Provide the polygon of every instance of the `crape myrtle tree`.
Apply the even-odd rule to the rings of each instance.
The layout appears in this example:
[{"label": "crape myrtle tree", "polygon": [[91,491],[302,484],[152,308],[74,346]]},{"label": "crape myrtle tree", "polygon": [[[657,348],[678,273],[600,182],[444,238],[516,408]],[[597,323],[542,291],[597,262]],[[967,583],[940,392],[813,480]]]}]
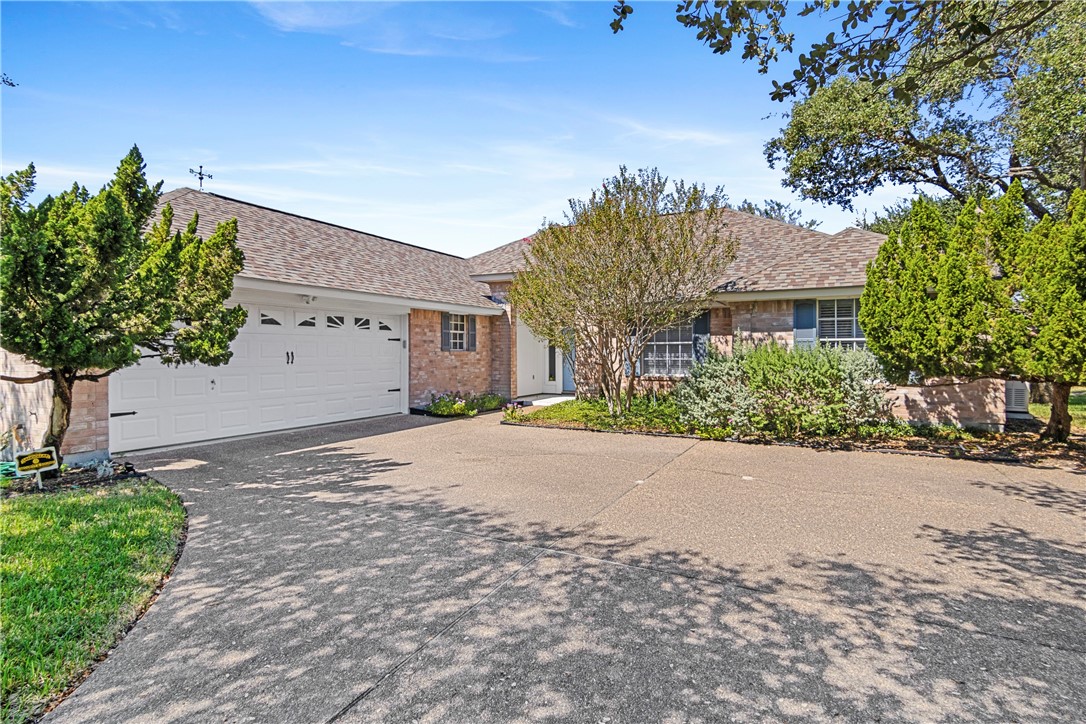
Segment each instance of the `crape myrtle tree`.
[{"label": "crape myrtle tree", "polygon": [[1070,432],[1069,395],[1072,385],[1086,382],[1086,261],[1086,191],[1074,191],[1067,211],[1057,219],[1048,216],[1030,227],[1021,185],[1015,182],[1001,199],[967,200],[956,220],[951,224],[931,200],[918,199],[905,223],[884,243],[867,270],[867,280],[861,301],[860,320],[869,346],[892,378],[905,381],[914,372],[926,377],[1003,377],[1052,384],[1051,415],[1042,437],[1065,442]]},{"label": "crape myrtle tree", "polygon": [[0,258],[0,346],[41,366],[42,372],[28,377],[2,377],[4,381],[23,384],[52,381],[53,405],[44,445],[55,446],[59,454],[70,420],[73,386],[79,382],[100,380],[150,354],[169,366],[185,363],[224,364],[231,358],[230,344],[247,318],[242,306],[227,308],[224,303],[232,292],[234,276],[243,269],[243,255],[237,244],[237,219],[221,223],[206,240],[196,235],[198,218],[194,216],[182,230],[175,230],[173,209],[166,203],[158,219],[152,221],[162,184],[148,185],[140,149],[134,146],[119,164],[114,177],[94,196],[77,183],[63,193],[30,203],[35,186],[34,165],[3,178],[1,193],[2,251]]},{"label": "crape myrtle tree", "polygon": [[728,201],[720,189],[710,192],[703,186],[676,181],[672,184],[655,169],[631,173],[623,166],[618,175],[606,181],[585,200],[571,200],[564,224],[548,223],[534,235],[525,256],[526,268],[515,277],[509,297],[529,329],[569,355],[576,349],[578,376],[597,386],[612,415],[618,416],[629,410],[639,372],[638,362],[648,342],[660,331],[687,321],[707,309],[714,290],[735,254],[735,243],[725,227],[722,211]]}]

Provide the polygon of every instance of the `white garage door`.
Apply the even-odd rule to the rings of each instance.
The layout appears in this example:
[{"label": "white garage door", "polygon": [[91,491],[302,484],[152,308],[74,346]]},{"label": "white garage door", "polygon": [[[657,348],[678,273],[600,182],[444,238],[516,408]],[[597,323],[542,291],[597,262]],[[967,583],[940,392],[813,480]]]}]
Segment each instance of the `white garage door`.
[{"label": "white garage door", "polygon": [[229,364],[221,367],[194,366],[166,367],[153,358],[110,376],[110,447],[118,452],[402,412],[402,363],[404,352],[401,316],[377,312],[324,310],[246,304],[250,317],[232,346],[233,356]]}]

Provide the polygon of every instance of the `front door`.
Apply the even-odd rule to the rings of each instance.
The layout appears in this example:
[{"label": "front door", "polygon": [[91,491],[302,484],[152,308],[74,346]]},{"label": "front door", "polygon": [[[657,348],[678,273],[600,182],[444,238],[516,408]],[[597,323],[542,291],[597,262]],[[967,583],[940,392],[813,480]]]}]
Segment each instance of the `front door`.
[{"label": "front door", "polygon": [[576,389],[575,378],[575,350],[571,350],[570,355],[562,354],[562,389],[563,393],[575,393]]}]

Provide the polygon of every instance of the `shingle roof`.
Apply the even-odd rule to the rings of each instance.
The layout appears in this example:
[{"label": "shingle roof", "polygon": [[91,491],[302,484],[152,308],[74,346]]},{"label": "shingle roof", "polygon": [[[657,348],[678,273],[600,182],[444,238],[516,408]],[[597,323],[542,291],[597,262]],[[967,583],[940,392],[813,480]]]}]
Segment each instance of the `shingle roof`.
[{"label": "shingle roof", "polygon": [[766,236],[742,237],[737,259],[729,269],[727,277],[720,285],[720,290],[726,292],[743,292],[796,290],[864,286],[866,279],[866,265],[876,254],[885,236],[856,228],[849,228],[832,235],[801,229],[806,235],[786,234],[778,237]]},{"label": "shingle roof", "polygon": [[496,307],[486,296],[489,287],[470,279],[468,261],[462,258],[218,195],[182,187],[162,195],[160,205],[170,202],[175,213],[174,226],[181,229],[195,213],[199,213],[198,233],[206,238],[218,223],[234,217],[238,219],[238,243],[245,254],[245,267],[240,277],[290,283],[448,304],[481,307]]},{"label": "shingle roof", "polygon": [[524,268],[524,259],[523,255],[531,241],[531,237],[526,237],[501,246],[468,259],[471,275],[511,274]]},{"label": "shingle roof", "polygon": [[[857,228],[849,228],[832,235],[779,221],[733,210],[725,210],[724,215],[725,223],[738,242],[737,255],[718,287],[723,292],[775,291],[858,286],[864,285],[866,263],[875,256],[884,236]],[[469,259],[471,274],[478,275],[514,273],[524,268],[524,255],[531,237],[515,241]]]}]

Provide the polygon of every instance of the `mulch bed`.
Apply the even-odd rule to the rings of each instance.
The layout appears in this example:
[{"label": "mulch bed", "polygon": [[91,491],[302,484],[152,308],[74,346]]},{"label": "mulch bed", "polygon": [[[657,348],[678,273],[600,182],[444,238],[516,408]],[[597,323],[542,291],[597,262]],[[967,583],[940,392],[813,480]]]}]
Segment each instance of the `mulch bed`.
[{"label": "mulch bed", "polygon": [[137,478],[147,478],[145,474],[139,472],[128,462],[112,462],[100,469],[96,467],[74,467],[67,470],[53,478],[48,478],[43,474],[42,489],[39,489],[34,476],[11,479],[0,493],[0,497],[6,498],[15,496],[76,490],[110,486],[122,481]]},{"label": "mulch bed", "polygon": [[1086,436],[1076,436],[1065,445],[1040,441],[1036,433],[1010,432],[1006,433],[993,433],[971,440],[947,441],[918,437],[897,438],[877,440],[815,439],[792,441],[784,443],[819,449],[842,450],[861,450],[932,456],[983,461],[1013,463],[1035,466],[1054,466],[1078,472],[1086,472]]},{"label": "mulch bed", "polygon": [[[1040,426],[1027,423],[1019,425],[1010,425],[1008,431],[1001,433],[976,433],[974,439],[949,441],[918,436],[912,437],[861,440],[845,438],[823,437],[788,440],[776,440],[765,438],[745,438],[728,440],[748,444],[777,445],[835,451],[866,451],[1017,464],[1040,467],[1056,467],[1074,472],[1086,473],[1086,435],[1075,434],[1067,444],[1044,442],[1039,439]],[[660,431],[623,429],[599,430],[576,424],[564,424],[551,421],[507,420],[503,424],[600,432],[693,438],[697,436],[668,433]]]}]

